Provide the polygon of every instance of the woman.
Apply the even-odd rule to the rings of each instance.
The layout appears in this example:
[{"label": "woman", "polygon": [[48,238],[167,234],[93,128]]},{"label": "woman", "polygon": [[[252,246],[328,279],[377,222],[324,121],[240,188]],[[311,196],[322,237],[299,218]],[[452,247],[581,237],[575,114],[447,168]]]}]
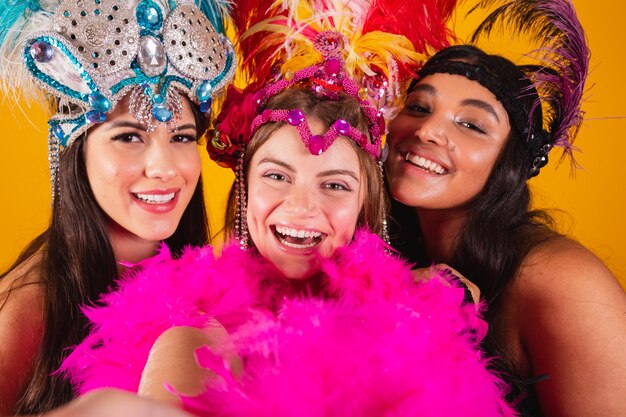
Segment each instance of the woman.
[{"label": "woman", "polygon": [[[382,239],[357,228],[368,227],[384,236],[382,179],[379,114],[372,101],[365,101],[344,60],[348,47],[337,28],[307,23],[317,62],[296,70],[288,60],[269,84],[240,93],[232,88],[217,124],[220,135],[211,141],[211,156],[234,167],[237,175],[230,205],[235,241],[225,247],[217,259],[210,248],[186,251],[179,260],[171,260],[167,251],[143,263],[143,270],[121,283],[119,291],[105,296],[104,306],[86,311],[94,325],[92,333],[68,358],[63,366],[82,393],[101,387],[116,387],[172,402],[180,402],[180,394],[193,395],[201,393],[207,377],[215,382],[197,399],[182,398],[187,408],[198,414],[243,415],[382,415],[386,413],[437,415],[510,415],[496,378],[486,372],[485,361],[475,347],[484,331],[473,304],[463,304],[463,291],[438,277],[417,285],[404,262],[389,255]],[[298,28],[279,15],[282,34]],[[205,343],[211,348],[195,352],[204,371],[194,361],[194,349]],[[361,69],[368,60],[352,64]],[[252,71],[261,79],[267,74]],[[396,34],[396,44],[405,40]],[[285,67],[294,72],[285,77]]]},{"label": "woman", "polygon": [[[50,227],[26,248],[21,256],[0,279],[0,333],[3,341],[0,351],[0,415],[43,412],[66,402],[73,397],[69,383],[54,375],[67,353],[67,348],[80,342],[87,333],[80,307],[107,291],[128,263],[135,263],[155,254],[161,241],[166,241],[176,256],[186,246],[207,244],[208,233],[201,181],[197,140],[205,130],[212,94],[230,80],[233,71],[232,48],[216,31],[202,11],[190,5],[167,6],[145,1],[129,4],[103,1],[92,4],[22,2],[18,5],[11,4],[11,13],[3,13],[0,28],[1,51],[10,55],[2,58],[4,84],[26,90],[38,85],[54,104],[55,113],[50,120],[49,155],[54,197]],[[186,12],[196,14],[198,24],[188,30],[188,36],[213,46],[220,57],[210,69],[197,63],[194,71],[185,60],[172,61],[161,39],[183,41],[191,39],[166,29]],[[216,23],[223,19],[216,13]]]},{"label": "woman", "polygon": [[516,386],[520,412],[530,415],[566,416],[622,415],[626,410],[620,382],[626,377],[626,295],[604,265],[583,246],[553,231],[547,213],[530,210],[528,179],[538,173],[553,146],[569,146],[581,121],[580,104],[589,60],[583,34],[570,1],[543,0],[532,6],[522,2],[505,4],[480,27],[491,28],[501,19],[526,32],[536,30],[547,54],[539,66],[517,66],[502,57],[488,54],[472,46],[455,46],[441,50],[426,63],[411,87],[403,110],[389,126],[389,157],[386,165],[389,190],[397,202],[391,212],[402,229],[392,233],[394,246],[417,263],[446,262],[477,284],[488,305],[489,332],[484,344],[490,353],[499,358],[497,365]]}]

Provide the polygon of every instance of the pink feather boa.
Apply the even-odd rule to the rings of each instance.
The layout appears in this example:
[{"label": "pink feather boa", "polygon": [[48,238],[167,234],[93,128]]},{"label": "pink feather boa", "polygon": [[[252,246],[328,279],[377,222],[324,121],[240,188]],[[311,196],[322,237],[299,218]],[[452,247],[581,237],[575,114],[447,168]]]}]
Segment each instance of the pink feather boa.
[{"label": "pink feather boa", "polygon": [[242,378],[233,377],[217,353],[206,349],[198,352],[199,363],[223,377],[197,398],[184,398],[185,408],[201,416],[391,416],[419,415],[512,416],[515,412],[503,401],[505,385],[488,370],[478,346],[487,329],[473,305],[463,303],[463,289],[451,285],[438,274],[425,282],[415,283],[405,262],[385,254],[383,242],[367,232],[358,232],[352,243],[321,262],[324,279],[322,294],[314,296],[295,295],[288,281],[276,278],[276,271],[260,257],[230,245],[217,260],[209,248],[190,250],[174,262],[165,248],[155,257],[142,263],[140,272],[122,281],[119,290],[103,297],[104,307],[85,309],[94,327],[89,337],[74,350],[61,367],[81,394],[99,387],[115,387],[136,392],[152,344],[163,331],[173,326],[205,327],[209,318],[217,318],[228,330],[245,366]]}]

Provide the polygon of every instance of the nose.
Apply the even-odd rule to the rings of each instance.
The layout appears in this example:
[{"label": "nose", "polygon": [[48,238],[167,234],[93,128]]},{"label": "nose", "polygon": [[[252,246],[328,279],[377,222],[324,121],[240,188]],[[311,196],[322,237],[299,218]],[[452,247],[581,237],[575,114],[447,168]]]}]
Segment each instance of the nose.
[{"label": "nose", "polygon": [[422,118],[420,126],[415,130],[415,136],[421,141],[435,144],[441,146],[448,146],[449,142],[445,127],[445,121],[442,117],[433,113],[426,117]]},{"label": "nose", "polygon": [[317,206],[315,199],[315,197],[309,188],[302,184],[295,184],[290,187],[289,193],[286,197],[284,204],[285,209],[288,213],[300,218],[307,217],[312,217],[315,213]]},{"label": "nose", "polygon": [[172,152],[169,145],[169,140],[153,140],[151,143],[146,156],[146,164],[145,173],[148,178],[152,178],[159,179],[165,182],[170,180],[176,177],[178,173],[175,157]]}]

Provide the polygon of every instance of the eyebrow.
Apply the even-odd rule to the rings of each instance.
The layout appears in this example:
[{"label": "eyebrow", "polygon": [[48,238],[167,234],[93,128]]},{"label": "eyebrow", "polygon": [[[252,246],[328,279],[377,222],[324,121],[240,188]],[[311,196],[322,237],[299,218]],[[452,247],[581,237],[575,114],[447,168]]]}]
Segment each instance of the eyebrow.
[{"label": "eyebrow", "polygon": [[[140,123],[135,121],[129,120],[114,120],[116,121],[108,122],[106,130],[111,130],[117,128],[131,128],[143,131],[146,131],[146,127]],[[181,131],[189,129],[196,130],[196,125],[192,123],[188,123],[183,125],[178,126],[177,131]]]},{"label": "eyebrow", "polygon": [[[325,177],[335,175],[343,175],[351,177],[358,183],[360,182],[357,175],[353,171],[349,170],[341,169],[336,169],[334,170],[330,170],[324,171],[318,174],[318,177]],[[293,166],[283,161],[273,158],[269,157],[265,157],[259,161],[258,165],[266,163],[272,163],[280,166],[292,172],[296,171]]]},{"label": "eyebrow", "polygon": [[500,120],[493,106],[492,106],[488,103],[482,100],[476,99],[466,99],[462,101],[461,105],[475,107],[483,110],[494,116],[497,121],[500,122]]},{"label": "eyebrow", "polygon": [[317,176],[322,177],[337,175],[342,175],[351,177],[358,183],[360,182],[357,176],[353,171],[341,169],[337,169],[333,170],[330,170],[321,172],[321,173]]},{"label": "eyebrow", "polygon": [[[461,106],[470,106],[478,108],[483,110],[494,116],[495,119],[500,123],[500,119],[495,110],[493,106],[486,102],[482,100],[476,99],[466,99],[461,102]],[[418,91],[433,95],[436,95],[437,91],[434,86],[426,83],[422,84],[418,84],[411,92]]]}]

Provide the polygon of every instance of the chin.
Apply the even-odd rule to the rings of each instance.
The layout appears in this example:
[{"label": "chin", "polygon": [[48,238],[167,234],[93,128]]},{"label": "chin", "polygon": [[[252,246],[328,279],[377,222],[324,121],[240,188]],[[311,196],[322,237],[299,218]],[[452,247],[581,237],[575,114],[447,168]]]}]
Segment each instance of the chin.
[{"label": "chin", "polygon": [[313,265],[308,262],[304,264],[295,263],[295,264],[277,266],[277,268],[282,274],[286,278],[292,280],[306,280],[310,278],[320,271]]}]

